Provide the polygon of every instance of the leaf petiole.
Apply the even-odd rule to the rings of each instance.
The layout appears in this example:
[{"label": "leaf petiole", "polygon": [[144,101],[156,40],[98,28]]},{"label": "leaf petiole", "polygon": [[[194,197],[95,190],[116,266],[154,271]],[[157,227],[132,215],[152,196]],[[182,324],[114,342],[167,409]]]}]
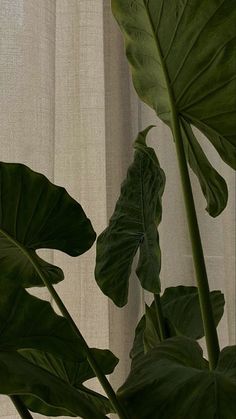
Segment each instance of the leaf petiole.
[{"label": "leaf petiole", "polygon": [[165,328],[165,321],[161,304],[160,294],[154,294],[154,298],[155,304],[156,314],[159,331],[159,335],[162,342],[164,340],[167,338]]},{"label": "leaf petiole", "polygon": [[20,398],[21,397],[19,397],[15,395],[11,395],[10,398],[16,409],[22,419],[33,419],[32,415],[30,413]]},{"label": "leaf petiole", "polygon": [[25,250],[25,253],[41,279],[47,288],[62,314],[68,321],[71,327],[75,333],[79,338],[83,347],[84,352],[91,367],[98,379],[109,399],[111,404],[118,415],[120,419],[130,419],[119,401],[113,389],[105,375],[98,364],[84,338],[58,294],[51,283],[45,278],[33,257]]}]

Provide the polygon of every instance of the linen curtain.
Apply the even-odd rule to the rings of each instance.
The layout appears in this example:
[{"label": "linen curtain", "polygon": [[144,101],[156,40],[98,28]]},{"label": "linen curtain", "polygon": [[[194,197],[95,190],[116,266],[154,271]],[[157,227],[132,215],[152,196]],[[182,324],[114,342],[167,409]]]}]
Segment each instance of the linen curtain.
[{"label": "linen curtain", "polygon": [[[149,136],[149,144],[155,147],[159,160],[167,175],[167,183],[163,201],[163,219],[160,229],[162,253],[162,271],[161,275],[163,287],[183,284],[190,285],[194,284],[193,266],[174,146],[169,129],[157,120],[153,112],[139,102],[132,86],[125,57],[122,38],[110,12],[110,0],[0,0],[0,127],[1,161],[25,163],[35,170],[44,173],[51,181],[66,188],[71,195],[80,202],[98,234],[105,228],[119,194],[120,185],[133,156],[132,144],[139,130],[151,123],[157,124]],[[43,251],[49,261],[54,262],[64,270],[66,280],[57,286],[57,290],[84,334],[90,346],[111,349],[121,360],[116,372],[110,379],[116,388],[126,377],[129,365],[128,353],[132,343],[135,326],[142,313],[145,300],[150,302],[150,296],[142,293],[134,274],[131,280],[129,305],[122,309],[116,308],[99,290],[94,280],[95,250],[95,245],[91,250],[77,259],[66,256],[59,252]],[[221,346],[235,342],[235,174],[219,158],[214,150],[201,135],[201,141],[212,162],[216,163],[229,185],[229,205],[218,219],[211,219],[204,210],[205,203],[194,174],[192,178],[211,289],[221,289],[225,294],[227,308],[219,329]],[[15,419],[19,417],[7,397],[0,396],[0,418]],[[36,289],[36,295],[49,300],[48,293],[43,289]]]}]

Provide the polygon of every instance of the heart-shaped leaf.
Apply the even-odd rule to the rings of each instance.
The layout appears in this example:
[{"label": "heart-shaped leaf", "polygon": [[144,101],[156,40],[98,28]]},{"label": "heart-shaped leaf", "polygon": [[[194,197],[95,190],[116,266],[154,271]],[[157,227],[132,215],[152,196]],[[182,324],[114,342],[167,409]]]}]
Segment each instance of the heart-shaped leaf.
[{"label": "heart-shaped leaf", "polygon": [[72,256],[77,256],[88,250],[95,240],[95,234],[91,224],[80,205],[62,188],[54,185],[44,176],[21,164],[7,163],[0,163],[0,271],[2,276],[14,281],[19,281],[25,287],[44,285],[35,269],[35,263],[48,281],[55,283],[63,279],[63,272],[59,268],[44,261],[35,253],[36,249],[45,248],[58,249]]},{"label": "heart-shaped leaf", "polygon": [[165,181],[165,176],[163,171],[160,167],[157,157],[153,149],[146,146],[146,136],[151,127],[140,133],[134,145],[136,149],[133,162],[128,171],[126,180],[122,183],[121,193],[108,227],[98,238],[97,243],[97,254],[95,274],[96,280],[103,293],[107,295],[113,300],[116,305],[121,306],[125,305],[127,301],[129,280],[132,262],[137,251],[139,249],[139,259],[136,272],[143,288],[152,292],[159,292],[160,288],[159,271],[160,273],[161,256],[159,242],[159,238],[156,226],[160,223],[162,211],[161,204],[161,198],[163,193]]},{"label": "heart-shaped leaf", "polygon": [[[170,337],[180,335],[195,339],[201,339],[204,335],[204,331],[198,295],[198,291],[196,287],[180,286],[166,288],[161,298],[161,304],[166,324],[166,335]],[[141,319],[136,329],[134,344],[130,356],[136,362],[137,357],[158,345],[160,341],[155,302],[153,302],[150,307],[146,306],[146,313]],[[211,291],[210,295],[215,323],[217,327],[223,315],[225,302],[224,295],[219,291]]]},{"label": "heart-shaped leaf", "polygon": [[223,210],[227,202],[227,190],[225,182],[202,155],[202,151],[196,144],[194,137],[185,132],[185,128],[190,129],[189,123],[200,129],[208,138],[226,163],[236,170],[236,83],[235,68],[236,64],[235,37],[236,4],[234,0],[212,0],[204,1],[194,0],[190,1],[186,0],[112,0],[112,9],[124,35],[127,57],[130,63],[134,85],[137,92],[141,99],[154,109],[159,117],[171,127],[173,115],[177,115],[182,131],[186,152],[190,165],[198,176],[204,193],[208,203],[208,210],[214,217]]},{"label": "heart-shaped leaf", "polygon": [[[45,408],[55,408],[54,412],[68,416],[78,416],[87,419],[95,418],[102,419],[106,418],[105,414],[112,411],[109,402],[106,398],[83,387],[79,388],[74,387],[66,381],[60,378],[56,375],[36,365],[18,353],[13,351],[5,352],[0,350],[0,373],[1,377],[0,384],[0,393],[6,395],[29,396],[29,400],[34,400],[36,409],[41,406]],[[23,397],[23,401],[27,401],[27,397]]]},{"label": "heart-shaped leaf", "polygon": [[218,418],[235,419],[236,407],[236,346],[228,347],[221,352],[217,367],[214,371],[209,371],[207,361],[203,358],[200,346],[193,340],[183,337],[175,337],[162,342],[157,347],[141,357],[134,363],[129,376],[123,386],[119,389],[118,394],[126,406],[132,418],[145,419],[153,418],[158,419],[189,419],[191,414],[191,419],[214,419]]}]

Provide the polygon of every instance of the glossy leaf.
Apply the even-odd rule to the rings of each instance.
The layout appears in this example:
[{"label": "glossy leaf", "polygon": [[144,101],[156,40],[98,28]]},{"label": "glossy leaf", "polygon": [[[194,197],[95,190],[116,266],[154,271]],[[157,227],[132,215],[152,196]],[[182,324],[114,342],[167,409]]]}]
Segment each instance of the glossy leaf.
[{"label": "glossy leaf", "polygon": [[217,367],[214,371],[209,371],[207,361],[203,358],[200,346],[193,340],[183,337],[175,337],[164,341],[145,355],[139,358],[133,367],[124,385],[119,389],[118,394],[126,406],[132,418],[147,419],[153,418],[158,419],[189,419],[191,414],[191,419],[213,419],[217,418],[234,419],[236,411],[236,346],[228,347],[221,352]]},{"label": "glossy leaf", "polygon": [[[171,126],[173,113],[176,112],[182,129],[190,124],[201,130],[207,137],[227,164],[236,170],[236,78],[235,74],[236,58],[235,28],[236,12],[236,4],[234,0],[211,0],[205,1],[189,0],[112,0],[112,9],[124,35],[127,57],[131,66],[133,81],[136,90],[141,99],[156,111],[157,115],[167,124]],[[212,216],[218,215],[224,208],[227,202],[227,190],[225,182],[213,168],[202,154],[202,150],[196,145],[193,137],[186,134],[182,131],[186,152],[189,163],[199,178],[202,189],[208,203],[208,210]]]},{"label": "glossy leaf", "polygon": [[62,188],[54,185],[44,176],[21,164],[7,163],[0,163],[0,268],[1,276],[6,277],[13,281],[19,281],[24,287],[39,286],[43,284],[32,262],[36,263],[43,274],[50,282],[55,283],[63,279],[63,272],[57,267],[43,260],[36,254],[36,250],[42,248],[58,249],[72,256],[77,256],[88,250],[95,240],[95,234],[92,227],[81,206]]},{"label": "glossy leaf", "polygon": [[67,416],[79,416],[85,419],[97,418],[102,419],[106,418],[105,414],[111,411],[108,400],[103,396],[91,394],[89,390],[74,387],[64,380],[42,368],[37,366],[18,353],[13,351],[4,352],[0,350],[0,373],[1,377],[0,384],[0,394],[9,395],[30,396],[34,395],[33,400],[37,400],[39,405],[47,406],[59,409],[58,411]]},{"label": "glossy leaf", "polygon": [[[204,332],[200,308],[197,287],[179,286],[166,288],[161,298],[161,304],[166,323],[166,335],[169,337],[180,335],[195,339],[199,339],[204,336]],[[146,306],[146,313],[141,319],[136,329],[136,334],[132,350],[130,355],[133,360],[136,360],[138,356],[157,346],[160,342],[160,338],[158,334],[158,327],[157,316],[154,301],[150,307]],[[224,295],[219,291],[211,291],[210,295],[216,327],[219,323],[224,313]]]},{"label": "glossy leaf", "polygon": [[119,307],[127,304],[128,289],[132,263],[137,250],[139,249],[139,259],[136,271],[142,287],[149,291],[156,292],[160,292],[160,282],[159,277],[161,258],[157,226],[160,222],[162,213],[161,202],[165,181],[165,176],[163,171],[160,167],[157,157],[153,149],[146,146],[146,136],[151,127],[140,133],[135,143],[136,149],[133,162],[128,171],[126,180],[122,183],[121,193],[108,227],[98,238],[97,243],[97,254],[95,274],[96,280],[104,294],[108,295]]}]

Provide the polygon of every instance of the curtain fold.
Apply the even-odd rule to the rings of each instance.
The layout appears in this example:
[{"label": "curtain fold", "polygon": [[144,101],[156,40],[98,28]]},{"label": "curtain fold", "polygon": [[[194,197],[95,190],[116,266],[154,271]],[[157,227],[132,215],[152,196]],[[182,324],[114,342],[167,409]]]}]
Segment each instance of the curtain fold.
[{"label": "curtain fold", "polygon": [[[160,229],[163,265],[161,275],[163,287],[183,284],[194,285],[194,273],[181,189],[173,141],[168,128],[158,121],[153,112],[139,102],[133,89],[124,52],[123,40],[111,14],[110,0],[0,0],[0,127],[1,161],[24,163],[48,176],[51,181],[66,188],[71,195],[80,202],[98,234],[105,228],[119,194],[120,186],[133,155],[132,144],[138,132],[152,122],[156,125],[148,137],[149,144],[154,146],[161,164],[167,175],[167,183],[163,201],[163,219]],[[122,309],[117,309],[101,292],[94,281],[95,251],[94,247],[80,258],[72,258],[59,252],[45,251],[46,258],[64,269],[65,280],[56,287],[91,347],[109,348],[122,360],[110,381],[116,388],[126,377],[129,365],[128,353],[132,343],[135,326],[142,313],[145,301],[150,301],[151,296],[142,292],[134,273],[131,279],[129,305]],[[204,210],[205,203],[194,175],[192,179],[211,288],[220,288],[225,293],[227,308],[219,330],[222,345],[235,343],[235,175],[219,158],[213,149],[201,136],[203,145],[228,182],[230,193],[229,205],[222,215],[215,220],[211,219]],[[6,419],[19,418],[7,397],[0,396],[0,417]],[[50,299],[46,290],[36,290],[37,296]]]}]

